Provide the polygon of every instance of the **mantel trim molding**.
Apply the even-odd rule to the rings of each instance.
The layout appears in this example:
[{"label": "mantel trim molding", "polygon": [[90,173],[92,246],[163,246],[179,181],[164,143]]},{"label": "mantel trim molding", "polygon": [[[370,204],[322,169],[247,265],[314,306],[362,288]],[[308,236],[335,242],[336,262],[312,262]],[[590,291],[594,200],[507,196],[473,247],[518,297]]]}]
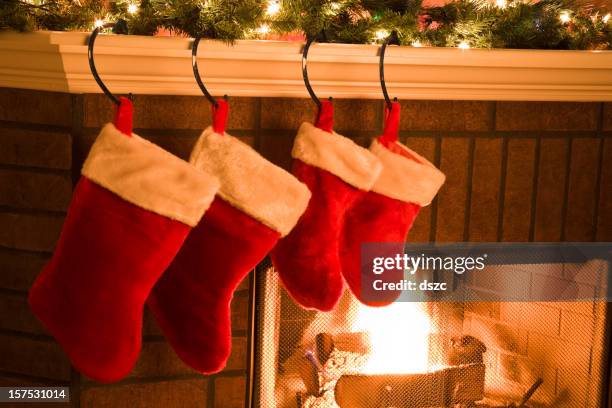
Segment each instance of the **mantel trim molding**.
[{"label": "mantel trim molding", "polygon": [[[387,85],[391,95],[404,99],[483,100],[564,101],[612,101],[612,51],[487,50],[473,49],[389,47],[385,61]],[[203,41],[200,47],[200,67],[205,82],[213,94],[237,96],[286,97],[308,97],[301,76],[301,43],[268,41],[239,41],[232,45],[214,41]],[[114,93],[174,95],[200,95],[191,70],[191,39],[171,37],[109,36],[100,36],[96,44],[96,64],[103,79]],[[89,71],[86,43],[89,33],[67,32],[39,32],[23,34],[5,31],[0,33],[0,87],[32,89],[73,93],[100,93]],[[378,45],[315,44],[309,55],[309,72],[313,86],[320,97],[378,99],[382,97],[378,80]]]}]

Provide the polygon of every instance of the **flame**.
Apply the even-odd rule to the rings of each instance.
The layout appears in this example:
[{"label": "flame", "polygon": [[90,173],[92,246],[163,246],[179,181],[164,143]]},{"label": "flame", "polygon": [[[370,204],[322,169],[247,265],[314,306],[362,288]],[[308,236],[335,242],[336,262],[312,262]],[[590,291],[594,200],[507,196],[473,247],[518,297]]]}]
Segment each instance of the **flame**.
[{"label": "flame", "polygon": [[411,302],[396,302],[388,306],[378,308],[361,305],[353,324],[352,332],[368,332],[371,348],[370,357],[361,372],[365,374],[400,374],[423,373],[428,371],[429,349],[429,336],[431,332],[431,322],[421,303]]}]

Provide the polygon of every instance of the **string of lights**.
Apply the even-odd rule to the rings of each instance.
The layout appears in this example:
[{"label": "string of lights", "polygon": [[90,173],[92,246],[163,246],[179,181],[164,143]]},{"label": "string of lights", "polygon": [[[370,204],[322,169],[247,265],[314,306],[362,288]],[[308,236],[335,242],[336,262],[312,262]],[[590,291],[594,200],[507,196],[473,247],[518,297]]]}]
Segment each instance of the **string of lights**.
[{"label": "string of lights", "polygon": [[599,49],[612,49],[612,24],[610,13],[603,9],[571,0],[456,0],[440,6],[423,5],[421,0],[335,0],[140,0],[3,0],[0,4],[0,27],[24,31],[39,30],[86,31],[123,18],[127,23],[130,34],[155,35],[162,32],[188,36],[218,39],[230,42],[240,39],[294,39],[321,33],[320,38],[322,42],[351,43],[380,43],[393,31],[397,32],[401,44],[415,47],[436,46],[466,48]]}]

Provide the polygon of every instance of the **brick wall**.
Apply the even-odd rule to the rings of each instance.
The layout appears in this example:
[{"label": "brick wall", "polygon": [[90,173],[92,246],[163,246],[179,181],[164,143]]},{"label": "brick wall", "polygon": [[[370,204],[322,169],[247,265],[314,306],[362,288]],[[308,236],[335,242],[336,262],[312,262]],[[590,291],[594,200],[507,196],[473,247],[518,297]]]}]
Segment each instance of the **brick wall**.
[{"label": "brick wall", "polygon": [[[475,336],[489,346],[485,355],[487,367],[487,387],[490,395],[514,395],[516,399],[539,378],[545,380],[532,400],[557,408],[601,408],[602,385],[601,380],[605,372],[606,361],[605,344],[607,319],[605,302],[587,300],[572,302],[465,302],[463,333]],[[552,264],[492,266],[487,269],[486,279],[475,279],[469,284],[472,289],[490,294],[508,293],[508,283],[512,284],[516,296],[538,299],[556,288],[578,289],[576,298],[589,298],[607,284],[607,263],[593,261],[585,264]],[[500,289],[500,283],[505,286],[506,290]]]},{"label": "brick wall", "polygon": [[[80,166],[101,125],[112,119],[112,105],[101,95],[73,95],[22,90],[0,89],[0,384],[71,384],[74,406],[155,407],[243,407],[246,392],[249,309],[249,281],[242,284],[232,304],[234,351],[226,371],[211,377],[198,376],[176,358],[148,314],[145,319],[143,352],[131,376],[120,383],[104,386],[88,381],[73,370],[60,348],[31,315],[25,302],[27,290],[51,253],[58,236]],[[442,168],[448,178],[437,199],[421,213],[413,229],[411,241],[561,241],[612,241],[612,167],[606,164],[612,160],[612,104],[445,101],[405,101],[400,132],[403,141]],[[291,143],[300,121],[312,119],[313,105],[306,99],[232,98],[229,131],[260,151],[267,158],[285,168],[289,167]],[[209,106],[203,97],[163,96],[135,96],[135,127],[138,133],[185,159],[201,130],[210,123]],[[382,128],[383,104],[375,100],[336,100],[336,130],[364,144]]]}]

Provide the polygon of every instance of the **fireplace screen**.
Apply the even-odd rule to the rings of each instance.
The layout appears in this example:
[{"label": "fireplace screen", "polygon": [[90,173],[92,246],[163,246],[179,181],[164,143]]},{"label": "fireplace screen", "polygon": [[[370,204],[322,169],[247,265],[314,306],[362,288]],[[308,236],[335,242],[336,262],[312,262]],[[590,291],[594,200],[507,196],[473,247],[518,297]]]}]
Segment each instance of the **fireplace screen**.
[{"label": "fireplace screen", "polygon": [[[590,300],[565,302],[518,302],[496,301],[491,296],[481,302],[396,302],[382,309],[363,306],[347,289],[335,311],[326,313],[302,309],[294,303],[280,283],[278,275],[270,265],[263,265],[257,273],[253,399],[255,407],[279,408],[392,408],[493,407],[562,407],[601,408],[608,381],[607,351],[608,335],[606,328],[607,302]],[[487,282],[465,281],[471,288],[492,294],[501,285],[524,285],[524,290],[533,291],[555,279],[567,280],[570,275],[575,287],[585,291],[605,289],[606,282],[601,282],[606,263],[581,265],[553,264],[523,265],[518,267],[525,281],[507,279],[507,268],[513,268],[513,277],[517,272],[517,265],[488,265]],[[458,276],[441,277],[456,287]]]}]

